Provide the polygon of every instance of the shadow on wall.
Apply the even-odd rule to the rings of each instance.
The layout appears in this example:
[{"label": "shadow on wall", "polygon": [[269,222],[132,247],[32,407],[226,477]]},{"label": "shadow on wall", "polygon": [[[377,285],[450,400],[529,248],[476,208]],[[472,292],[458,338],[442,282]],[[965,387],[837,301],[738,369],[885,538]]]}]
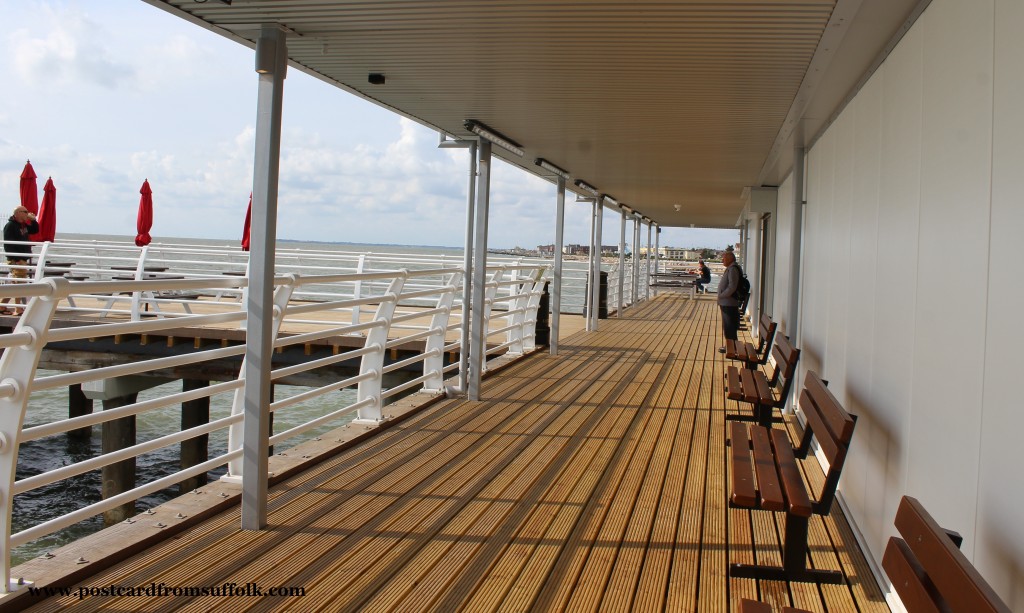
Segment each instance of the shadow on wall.
[{"label": "shadow on wall", "polygon": [[[905,493],[905,468],[902,464],[903,450],[898,436],[899,424],[892,423],[898,414],[873,405],[870,401],[868,390],[847,379],[845,409],[857,417],[856,433],[851,443],[851,449],[844,475],[844,502],[857,508],[858,521],[857,525],[874,560],[881,560],[889,536],[896,534],[893,522],[900,499]],[[856,483],[859,490],[852,490],[845,487],[845,483]]]},{"label": "shadow on wall", "polygon": [[986,516],[982,523],[984,532],[978,532],[978,543],[975,551],[985,551],[984,561],[976,553],[974,562],[976,566],[983,565],[979,569],[985,579],[1013,611],[1024,611],[1024,544],[1014,542],[1006,536],[1019,532],[1020,516],[1015,514],[1020,509],[1008,509],[994,501],[979,506],[979,512]]}]

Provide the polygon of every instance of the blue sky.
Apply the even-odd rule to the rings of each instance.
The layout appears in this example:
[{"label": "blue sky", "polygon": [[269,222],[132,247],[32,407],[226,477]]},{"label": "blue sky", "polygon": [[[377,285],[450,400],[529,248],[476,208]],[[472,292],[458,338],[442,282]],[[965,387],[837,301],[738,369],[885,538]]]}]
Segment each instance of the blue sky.
[{"label": "blue sky", "polygon": [[[84,1],[0,0],[0,22],[4,23],[0,61],[0,178],[0,209],[18,205],[18,180],[26,159],[31,159],[41,185],[52,175],[58,191],[58,231],[134,235],[140,185],[148,177],[154,193],[154,236],[239,239],[251,185],[257,77],[251,50],[136,0]],[[465,150],[437,150],[437,133],[295,70],[290,70],[285,85],[278,234],[282,239],[459,246],[463,243],[468,154]],[[489,245],[496,247],[531,246],[553,242],[555,185],[498,161],[493,172]],[[736,231],[665,228],[661,245],[723,247],[737,238]],[[587,243],[589,233],[589,205],[575,204],[569,195],[566,208],[566,243]],[[605,210],[604,244],[618,242],[618,215]]]}]

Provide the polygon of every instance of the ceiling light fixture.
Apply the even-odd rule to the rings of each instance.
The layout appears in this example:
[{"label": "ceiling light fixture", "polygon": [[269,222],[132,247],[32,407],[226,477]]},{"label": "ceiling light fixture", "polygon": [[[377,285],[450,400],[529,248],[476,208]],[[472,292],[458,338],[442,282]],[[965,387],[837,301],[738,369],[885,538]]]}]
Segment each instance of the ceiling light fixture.
[{"label": "ceiling light fixture", "polygon": [[682,208],[680,204],[673,204],[673,206],[676,212],[677,212],[681,211],[681,207]]},{"label": "ceiling light fixture", "polygon": [[550,163],[546,160],[542,158],[535,158],[534,163],[541,168],[567,180],[571,177],[568,172]]},{"label": "ceiling light fixture", "polygon": [[578,178],[574,183],[576,187],[585,191],[595,196],[599,195],[599,191],[594,187],[584,181]]},{"label": "ceiling light fixture", "polygon": [[518,156],[524,156],[524,151],[520,145],[501,134],[492,130],[485,125],[475,120],[470,119],[464,122],[464,127],[470,131],[498,146]]},{"label": "ceiling light fixture", "polygon": [[619,204],[617,200],[610,196],[606,194],[602,196],[604,200],[612,206],[616,206],[616,208]]},{"label": "ceiling light fixture", "polygon": [[627,214],[631,215],[635,213],[634,208],[633,210],[630,206],[623,204],[621,205],[620,205],[622,210],[626,212]]}]

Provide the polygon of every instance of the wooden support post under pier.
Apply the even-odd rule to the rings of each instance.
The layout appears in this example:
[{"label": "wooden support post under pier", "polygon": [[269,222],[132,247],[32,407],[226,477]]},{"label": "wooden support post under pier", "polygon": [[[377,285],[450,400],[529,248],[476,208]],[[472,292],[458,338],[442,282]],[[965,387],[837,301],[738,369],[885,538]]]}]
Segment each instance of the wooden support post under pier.
[{"label": "wooden support post under pier", "polygon": [[[207,424],[210,416],[210,400],[208,396],[182,403],[181,416],[181,431]],[[208,433],[180,442],[180,467],[184,469],[194,466],[208,460]],[[183,480],[179,485],[179,492],[185,493],[201,487],[208,482],[206,473]],[[209,381],[193,379],[183,379],[182,384],[183,393],[208,387]]]},{"label": "wooden support post under pier", "polygon": [[[84,395],[81,384],[76,384],[68,387],[69,395],[69,418],[92,414],[93,410],[93,400]],[[78,439],[90,439],[92,431],[92,426],[88,426],[69,431],[69,438]]]},{"label": "wooden support post under pier", "polygon": [[[130,458],[101,468],[102,498],[106,499],[134,488],[136,476],[136,458]],[[134,445],[136,438],[136,416],[130,416],[102,423],[102,454],[111,453]],[[135,514],[135,502],[133,501],[104,512],[104,525],[109,526],[120,522]],[[126,395],[103,400],[103,409],[108,410],[135,403],[137,399],[137,392]]]}]

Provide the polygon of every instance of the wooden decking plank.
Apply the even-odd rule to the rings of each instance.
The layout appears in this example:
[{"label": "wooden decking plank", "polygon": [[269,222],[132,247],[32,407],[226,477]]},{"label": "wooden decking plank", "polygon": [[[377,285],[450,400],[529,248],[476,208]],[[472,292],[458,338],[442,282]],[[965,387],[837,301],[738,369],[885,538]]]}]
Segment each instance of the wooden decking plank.
[{"label": "wooden decking plank", "polygon": [[[631,411],[622,410],[638,396],[645,396],[656,378],[648,373],[629,384],[612,405],[597,409],[606,415],[599,428],[586,435],[576,455],[568,461],[569,466],[550,490],[534,504],[534,511],[524,520],[521,530],[513,536],[492,563],[482,559],[477,565],[484,579],[459,606],[477,610],[488,610],[499,605],[515,608],[514,602],[524,609],[540,589],[559,547],[552,551],[543,545],[555,539],[562,540],[581,512],[586,499],[605,467],[614,447],[612,440],[618,439],[631,420]],[[543,549],[549,556],[534,556],[538,549]],[[562,530],[557,537],[552,534],[552,530]],[[508,595],[509,589],[515,589],[515,594]],[[456,605],[450,598],[446,605]]]},{"label": "wooden decking plank", "polygon": [[[444,584],[452,580],[453,573],[461,569],[472,555],[485,541],[491,543],[495,532],[516,505],[480,505],[477,513],[468,513],[463,517],[454,518],[451,526],[453,534],[452,542],[432,545],[435,552],[420,552],[416,558],[427,558],[420,564],[411,563],[400,581],[392,581],[383,592],[367,602],[367,606],[374,607],[379,605],[388,608],[398,605],[401,598],[410,599],[419,606],[425,605],[438,596],[438,590],[443,588]],[[502,483],[494,481],[487,487],[496,489],[495,493],[484,497],[499,497],[513,501],[522,498],[526,490],[542,476],[545,470],[552,468],[552,461],[562,449],[540,438],[535,438],[517,461],[522,465],[529,457],[528,450],[533,449],[539,461],[531,460],[537,464],[536,470],[529,470],[530,466],[524,467],[523,472],[530,478],[519,485],[519,490],[498,491]],[[587,385],[582,395],[572,403],[578,407],[597,402],[598,398],[614,388],[616,382],[608,378],[603,385]],[[588,411],[578,410],[576,428],[586,421]],[[437,558],[444,556],[443,563],[437,566]],[[430,590],[425,594],[417,594],[422,588]],[[379,600],[390,595],[393,601]],[[416,590],[406,593],[410,586],[415,586]],[[417,565],[423,568],[422,575],[417,570]],[[458,551],[452,553],[452,547],[457,547]]]},{"label": "wooden decking plank", "polygon": [[[702,541],[700,582],[698,586],[698,600],[701,610],[712,611],[728,611],[728,591],[727,572],[728,560],[727,549],[728,545],[726,520],[727,508],[727,491],[725,448],[725,427],[724,412],[710,410],[709,415],[709,448],[720,452],[709,455],[705,500],[705,521]],[[710,388],[717,379],[713,363],[705,362],[705,370],[702,374],[702,388]],[[710,406],[710,397],[706,402],[702,397],[703,406]]]},{"label": "wooden decking plank", "polygon": [[[413,549],[409,549],[405,552],[406,554],[406,560],[410,559],[417,554],[418,550]],[[375,588],[371,588],[367,586],[362,586],[361,589],[369,595],[373,593],[376,589],[380,587],[380,584]],[[457,509],[453,511],[453,517],[458,511]],[[516,437],[521,440],[526,440],[522,437]],[[537,406],[543,406],[539,403],[536,403]],[[452,518],[447,518],[447,522]],[[333,580],[339,580],[338,578]],[[516,404],[515,402],[511,404]]]}]

